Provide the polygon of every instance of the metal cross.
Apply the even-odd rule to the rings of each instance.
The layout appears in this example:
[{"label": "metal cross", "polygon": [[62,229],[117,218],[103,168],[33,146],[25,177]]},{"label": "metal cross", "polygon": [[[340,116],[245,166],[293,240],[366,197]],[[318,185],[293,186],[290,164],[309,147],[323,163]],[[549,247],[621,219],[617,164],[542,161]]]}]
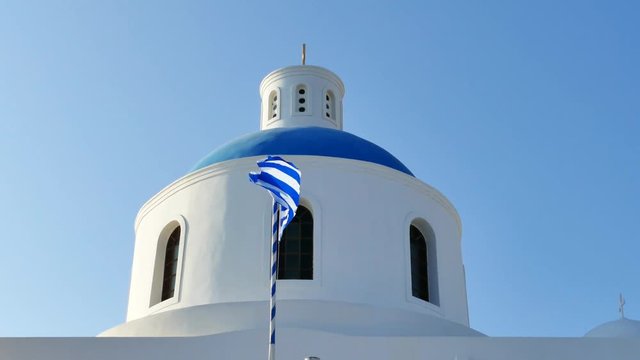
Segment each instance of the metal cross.
[{"label": "metal cross", "polygon": [[305,65],[306,63],[306,45],[304,42],[302,45],[302,65]]}]

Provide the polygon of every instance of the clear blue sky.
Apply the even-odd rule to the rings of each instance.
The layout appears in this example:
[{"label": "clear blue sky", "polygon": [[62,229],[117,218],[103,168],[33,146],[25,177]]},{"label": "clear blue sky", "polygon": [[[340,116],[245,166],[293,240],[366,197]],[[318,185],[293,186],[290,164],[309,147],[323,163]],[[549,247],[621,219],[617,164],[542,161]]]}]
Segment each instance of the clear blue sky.
[{"label": "clear blue sky", "polygon": [[258,129],[259,113],[258,83],[270,70],[299,63],[301,42],[308,43],[308,63],[327,67],[341,76],[346,85],[345,130],[380,144],[404,162],[419,178],[439,189],[455,204],[463,220],[463,247],[472,327],[493,336],[579,336],[598,323],[617,318],[617,293],[625,293],[628,317],[640,319],[640,29],[638,22],[640,3],[633,1],[547,1],[297,1],[49,1],[5,0],[0,5],[0,217],[3,221],[1,263],[0,336],[92,336],[124,321],[134,240],[133,221],[140,206],[155,193],[184,174],[203,156],[226,141]]}]

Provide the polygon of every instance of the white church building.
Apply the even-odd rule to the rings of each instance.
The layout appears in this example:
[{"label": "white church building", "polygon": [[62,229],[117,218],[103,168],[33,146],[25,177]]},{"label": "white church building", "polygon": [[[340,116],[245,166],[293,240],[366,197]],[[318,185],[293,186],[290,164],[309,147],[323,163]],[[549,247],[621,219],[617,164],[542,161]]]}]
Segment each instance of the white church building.
[{"label": "white church building", "polygon": [[640,359],[640,321],[622,318],[598,326],[580,338],[529,338],[491,337],[470,328],[461,244],[461,220],[454,206],[436,189],[416,178],[406,166],[383,148],[342,130],[344,85],[337,75],[318,66],[302,65],[283,68],[268,74],[260,85],[261,105],[260,130],[225,144],[200,160],[188,174],[168,185],[144,204],[135,219],[135,245],[126,322],[91,338],[0,338],[0,359],[266,359],[268,346],[271,218],[272,201],[267,192],[249,182],[247,173],[257,170],[256,162],[268,155],[278,155],[295,164],[302,172],[301,205],[295,218],[284,232],[279,255],[277,306],[277,359],[290,360],[314,356],[324,360],[353,359],[532,359],[584,360],[595,359]]}]

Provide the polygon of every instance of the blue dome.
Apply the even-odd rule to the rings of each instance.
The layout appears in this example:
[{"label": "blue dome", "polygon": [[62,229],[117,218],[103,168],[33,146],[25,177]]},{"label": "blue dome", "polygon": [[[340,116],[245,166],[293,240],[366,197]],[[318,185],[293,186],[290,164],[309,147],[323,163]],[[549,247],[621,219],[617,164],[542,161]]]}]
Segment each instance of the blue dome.
[{"label": "blue dome", "polygon": [[333,157],[365,161],[382,165],[402,172],[409,175],[413,176],[410,170],[391,154],[382,148],[370,142],[352,134],[339,130],[317,127],[297,127],[293,128],[281,128],[266,130],[243,136],[220,147],[209,154],[197,163],[191,171],[195,171],[216,163],[228,160],[264,155],[308,155]]}]

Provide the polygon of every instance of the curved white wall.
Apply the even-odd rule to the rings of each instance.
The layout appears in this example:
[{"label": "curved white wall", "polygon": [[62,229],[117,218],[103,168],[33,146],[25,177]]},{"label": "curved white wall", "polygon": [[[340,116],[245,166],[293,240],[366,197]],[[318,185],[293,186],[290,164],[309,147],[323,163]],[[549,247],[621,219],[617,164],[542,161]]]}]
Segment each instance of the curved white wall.
[{"label": "curved white wall", "polygon": [[[456,211],[440,193],[415,178],[380,165],[359,161],[326,157],[288,156],[302,171],[302,201],[314,212],[314,280],[279,280],[277,298],[287,300],[300,299],[368,304],[379,307],[400,309],[442,317],[468,326],[467,306],[460,243],[460,224]],[[249,182],[247,172],[257,170],[256,161],[261,158],[246,158],[216,164],[186,176],[167,187],[143,206],[136,220],[136,239],[127,322],[166,310],[184,308],[197,305],[267,300],[269,293],[269,252],[271,199],[265,191]],[[424,219],[432,227],[436,240],[439,307],[415,298],[411,295],[408,231],[411,221],[416,218]],[[166,225],[174,221],[182,221],[185,226],[182,259],[174,298],[151,306],[153,272],[159,238]]]}]

